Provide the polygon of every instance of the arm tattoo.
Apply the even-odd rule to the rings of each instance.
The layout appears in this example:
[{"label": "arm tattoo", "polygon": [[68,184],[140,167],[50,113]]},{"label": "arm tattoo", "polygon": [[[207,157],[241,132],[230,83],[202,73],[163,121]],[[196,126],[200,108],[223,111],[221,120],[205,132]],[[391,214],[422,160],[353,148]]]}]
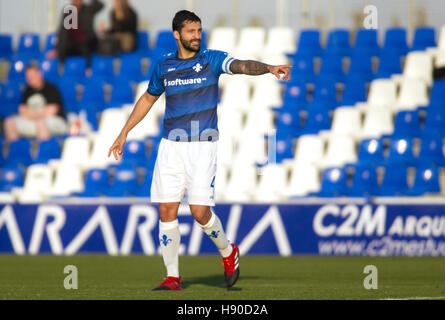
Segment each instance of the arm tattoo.
[{"label": "arm tattoo", "polygon": [[235,74],[257,75],[261,75],[270,72],[269,67],[269,65],[257,61],[249,60],[234,60],[230,65],[230,67],[231,71]]}]

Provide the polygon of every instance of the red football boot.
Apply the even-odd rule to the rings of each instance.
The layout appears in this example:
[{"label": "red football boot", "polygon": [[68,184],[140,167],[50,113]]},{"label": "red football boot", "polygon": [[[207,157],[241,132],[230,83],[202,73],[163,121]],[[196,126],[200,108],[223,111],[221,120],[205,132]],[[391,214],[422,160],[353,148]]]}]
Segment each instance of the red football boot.
[{"label": "red football boot", "polygon": [[225,282],[228,287],[232,287],[235,284],[239,277],[239,251],[238,247],[234,244],[231,244],[233,250],[229,257],[223,258],[223,262],[225,271],[224,274],[225,278]]},{"label": "red football boot", "polygon": [[182,289],[180,282],[181,276],[179,278],[168,276],[159,286],[152,289],[153,291],[162,290],[166,290],[181,291]]}]

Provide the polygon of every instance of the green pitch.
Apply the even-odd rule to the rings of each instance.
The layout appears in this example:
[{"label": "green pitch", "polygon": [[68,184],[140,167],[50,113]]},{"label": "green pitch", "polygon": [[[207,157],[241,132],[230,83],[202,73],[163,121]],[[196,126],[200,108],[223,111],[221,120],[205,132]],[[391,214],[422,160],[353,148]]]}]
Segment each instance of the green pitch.
[{"label": "green pitch", "polygon": [[[218,299],[291,299],[352,299],[423,298],[445,299],[445,258],[401,258],[337,257],[296,257],[254,256],[240,257],[240,279],[233,288],[227,289],[223,282],[223,268],[219,263],[221,259],[215,256],[180,257],[180,271],[183,278],[183,292],[152,292],[151,288],[158,285],[163,279],[164,273],[162,258],[158,256],[151,257],[141,256],[114,257],[102,255],[52,256],[22,256],[0,255],[0,299],[190,299],[195,300]],[[362,284],[366,276],[363,272],[365,265],[375,265],[378,270],[378,290],[366,290]],[[63,285],[66,275],[63,271],[66,265],[76,265],[78,272],[78,290],[66,290]]]}]

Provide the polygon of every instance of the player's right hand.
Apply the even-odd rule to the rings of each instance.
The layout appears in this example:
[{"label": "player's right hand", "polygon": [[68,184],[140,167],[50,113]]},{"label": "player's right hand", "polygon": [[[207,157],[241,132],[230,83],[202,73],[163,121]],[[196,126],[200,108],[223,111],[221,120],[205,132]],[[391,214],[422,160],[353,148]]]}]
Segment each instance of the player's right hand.
[{"label": "player's right hand", "polygon": [[109,151],[108,156],[109,158],[112,152],[116,160],[120,160],[119,159],[120,156],[122,159],[123,153],[123,147],[126,141],[126,137],[122,135],[119,135],[118,137],[110,148]]}]

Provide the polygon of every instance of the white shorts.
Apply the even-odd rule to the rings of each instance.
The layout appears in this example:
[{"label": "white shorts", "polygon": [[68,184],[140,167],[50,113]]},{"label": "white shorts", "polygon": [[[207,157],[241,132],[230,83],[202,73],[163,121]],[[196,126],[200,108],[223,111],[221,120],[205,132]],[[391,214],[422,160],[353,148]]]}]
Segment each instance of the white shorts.
[{"label": "white shorts", "polygon": [[187,190],[188,204],[212,206],[215,206],[214,195],[214,186],[217,162],[217,141],[211,142],[207,141],[185,142],[178,142],[169,140],[162,138],[159,147],[153,175],[151,190],[151,202],[159,203],[168,202],[181,202]]},{"label": "white shorts", "polygon": [[[36,136],[37,132],[37,126],[35,121],[18,115],[14,117],[16,124],[17,129],[20,135],[28,137],[32,137]],[[67,133],[67,129],[68,129],[66,121],[62,117],[58,116],[50,116],[45,118],[45,122],[49,132],[53,135],[56,134],[63,134]]]}]

